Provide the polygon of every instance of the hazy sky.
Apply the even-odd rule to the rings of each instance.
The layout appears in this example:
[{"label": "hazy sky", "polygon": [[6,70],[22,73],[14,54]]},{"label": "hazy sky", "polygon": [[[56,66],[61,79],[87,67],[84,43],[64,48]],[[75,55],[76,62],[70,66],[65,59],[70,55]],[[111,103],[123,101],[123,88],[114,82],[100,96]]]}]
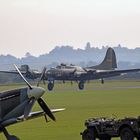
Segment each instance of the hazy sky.
[{"label": "hazy sky", "polygon": [[87,41],[91,42],[92,46],[99,47],[106,45],[115,46],[119,44],[119,43],[130,48],[140,47],[140,0],[0,0],[0,54],[11,54],[18,57],[23,57],[26,52],[29,52],[33,55],[37,56],[41,54],[47,53],[51,50],[57,45],[70,45],[75,47],[73,48],[84,48]]}]

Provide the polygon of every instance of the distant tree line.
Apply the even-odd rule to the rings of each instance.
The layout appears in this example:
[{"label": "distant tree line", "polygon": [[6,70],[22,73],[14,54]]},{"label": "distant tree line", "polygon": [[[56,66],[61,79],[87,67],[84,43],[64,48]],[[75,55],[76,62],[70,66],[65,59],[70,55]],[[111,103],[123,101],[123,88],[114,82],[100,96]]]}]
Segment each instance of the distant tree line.
[{"label": "distant tree line", "polygon": [[[7,70],[14,69],[12,64],[16,64],[20,66],[20,65],[24,64],[28,64],[31,68],[40,70],[45,66],[49,67],[47,68],[54,67],[61,63],[72,64],[79,65],[83,67],[95,65],[99,63],[104,59],[106,52],[107,48],[111,46],[102,46],[102,48],[95,47],[90,44],[90,42],[88,42],[85,46],[85,48],[83,49],[77,48],[79,49],[74,49],[73,47],[68,45],[64,46],[57,46],[48,53],[43,54],[37,57],[33,56],[28,52],[25,55],[25,56],[19,59],[14,56],[10,55],[0,55],[0,70]],[[117,59],[118,64],[118,68],[124,69],[129,68],[136,68],[140,67],[140,48],[130,49],[129,49],[126,47],[124,47],[119,44],[119,45],[113,47],[115,51]]]}]

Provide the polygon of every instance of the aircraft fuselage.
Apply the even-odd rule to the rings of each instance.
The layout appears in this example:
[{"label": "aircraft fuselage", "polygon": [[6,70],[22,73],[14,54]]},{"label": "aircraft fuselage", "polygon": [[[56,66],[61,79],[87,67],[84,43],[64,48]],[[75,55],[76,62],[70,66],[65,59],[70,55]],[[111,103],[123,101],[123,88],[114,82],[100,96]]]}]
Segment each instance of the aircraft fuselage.
[{"label": "aircraft fuselage", "polygon": [[6,120],[14,117],[18,117],[22,115],[23,115],[24,110],[25,106],[27,103],[27,97],[28,99],[27,92],[28,88],[23,88],[19,89],[16,89],[8,91],[7,91],[0,93],[0,121]]}]

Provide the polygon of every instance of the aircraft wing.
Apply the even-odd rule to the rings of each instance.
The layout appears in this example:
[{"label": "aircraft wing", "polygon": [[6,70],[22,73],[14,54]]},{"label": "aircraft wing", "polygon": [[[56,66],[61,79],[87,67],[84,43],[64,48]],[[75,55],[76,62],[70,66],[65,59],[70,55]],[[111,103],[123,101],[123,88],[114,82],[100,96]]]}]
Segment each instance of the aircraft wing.
[{"label": "aircraft wing", "polygon": [[[36,112],[31,112],[28,117],[28,121],[30,119],[32,119],[43,116],[44,114],[45,116],[45,112],[43,111],[38,111]],[[62,109],[51,109],[51,112],[54,113],[60,112],[65,110],[65,108],[60,108]],[[23,119],[24,119],[24,116],[22,116],[18,118]]]},{"label": "aircraft wing", "polygon": [[[8,120],[6,120],[2,122],[1,121],[1,126],[6,127],[10,125],[11,125],[22,122],[26,120],[24,117],[24,115],[21,116],[17,118],[12,118]],[[35,112],[31,112],[28,117],[27,120],[29,120],[34,119],[39,117],[44,116],[46,115],[44,111],[39,111]],[[60,108],[62,109],[51,109],[51,112],[54,113],[60,112],[66,109],[64,108]]]},{"label": "aircraft wing", "polygon": [[[37,71],[29,72],[21,71],[21,72],[26,78],[31,79],[36,79],[40,77],[41,75],[41,73]],[[16,71],[0,71],[1,74],[14,74],[18,75],[19,73]]]},{"label": "aircraft wing", "polygon": [[101,77],[103,78],[112,77],[113,76],[117,76],[123,74],[125,74],[131,72],[139,72],[140,70],[140,69],[126,69],[124,70],[109,70],[105,71],[107,70],[99,71],[101,70],[98,71],[97,69],[96,74],[103,76]]},{"label": "aircraft wing", "polygon": [[60,112],[65,110],[65,108],[60,108],[62,109],[51,109],[51,112],[54,113]]},{"label": "aircraft wing", "polygon": [[[18,74],[18,72],[16,71],[0,71],[0,73],[5,73],[8,74],[6,73],[13,74]],[[27,73],[22,71],[22,72],[20,73],[25,74]]]},{"label": "aircraft wing", "polygon": [[120,75],[132,72],[139,72],[140,70],[140,69],[125,69],[123,70],[98,70],[94,71],[96,70],[88,72],[87,72],[80,75],[80,77],[78,77],[78,80],[86,80],[84,81],[88,80],[92,80],[96,79],[107,78],[115,76],[120,76]]}]

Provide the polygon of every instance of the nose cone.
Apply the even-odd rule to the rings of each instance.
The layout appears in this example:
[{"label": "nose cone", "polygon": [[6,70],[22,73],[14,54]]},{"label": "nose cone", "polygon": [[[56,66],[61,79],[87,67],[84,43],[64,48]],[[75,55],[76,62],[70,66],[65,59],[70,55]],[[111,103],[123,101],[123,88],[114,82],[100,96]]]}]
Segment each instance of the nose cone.
[{"label": "nose cone", "polygon": [[28,89],[28,93],[27,93],[29,98],[35,97],[33,98],[37,99],[39,98],[45,93],[45,89],[41,87],[33,87],[32,89]]}]

